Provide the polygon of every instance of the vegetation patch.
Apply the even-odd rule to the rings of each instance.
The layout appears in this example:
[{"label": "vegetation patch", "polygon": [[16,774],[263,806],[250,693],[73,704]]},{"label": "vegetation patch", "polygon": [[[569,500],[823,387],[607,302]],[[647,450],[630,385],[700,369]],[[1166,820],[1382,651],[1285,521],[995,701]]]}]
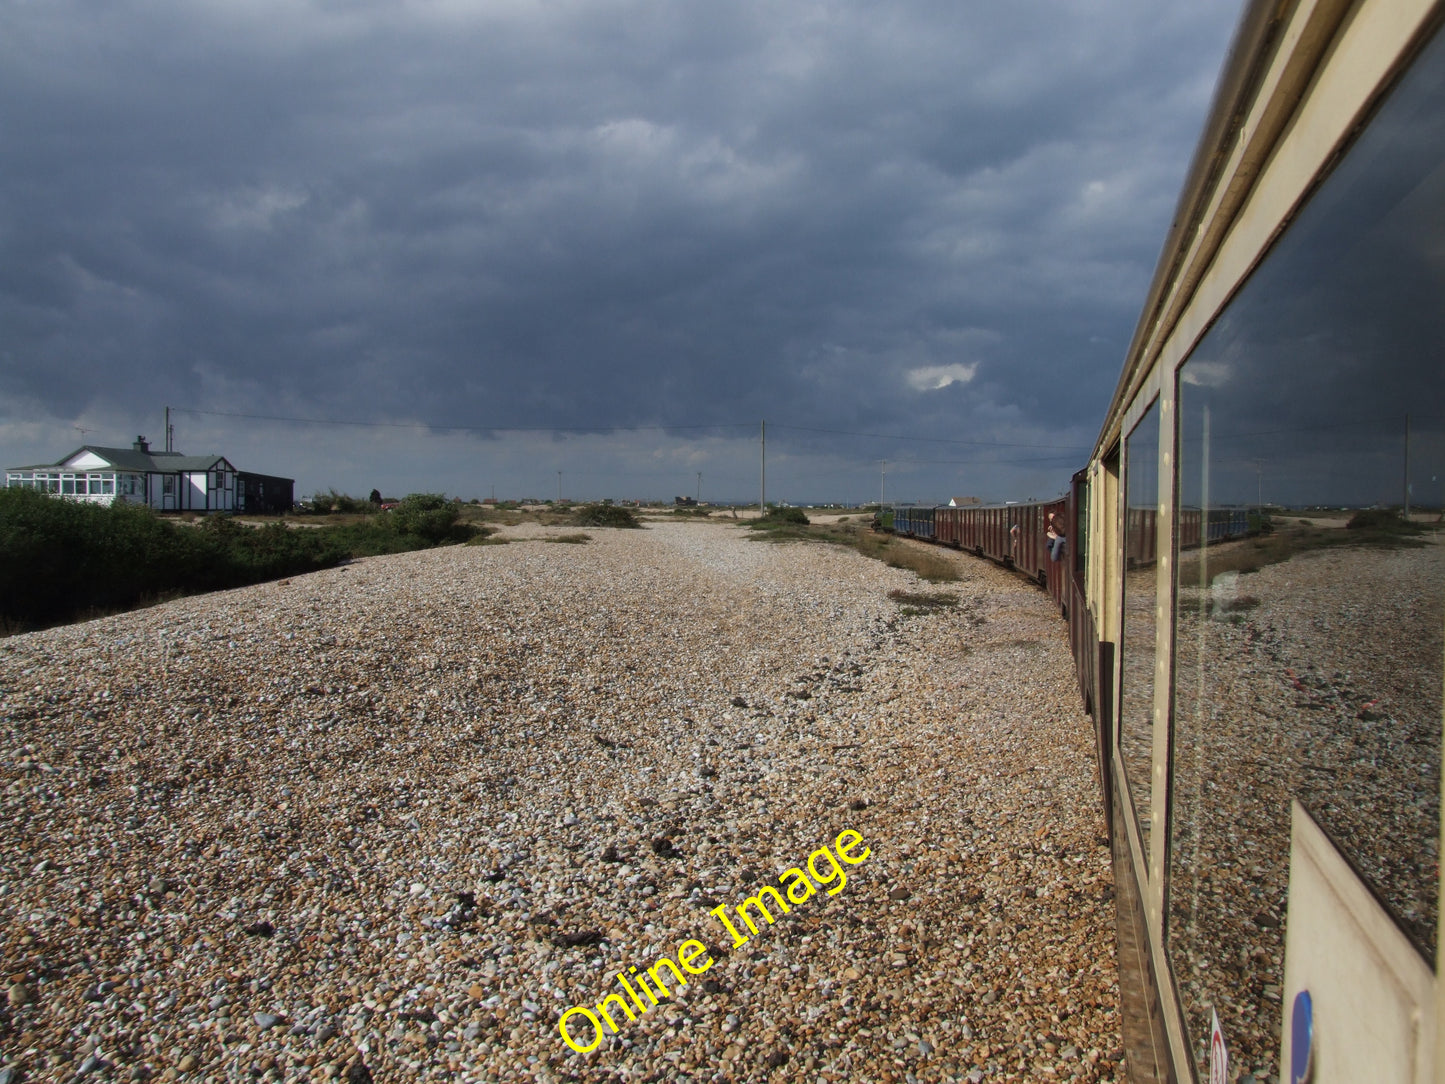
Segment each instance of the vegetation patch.
[{"label": "vegetation patch", "polygon": [[[1300,554],[1337,547],[1353,547],[1386,550],[1421,547],[1429,544],[1429,538],[1440,531],[1439,524],[1423,525],[1404,520],[1397,511],[1386,509],[1368,509],[1355,513],[1344,528],[1322,526],[1299,520],[1292,523],[1274,523],[1268,516],[1250,518],[1259,530],[1247,538],[1209,546],[1202,555],[1207,564],[1203,582],[1209,583],[1225,572],[1254,573],[1267,566],[1282,563]],[[1199,565],[1201,550],[1191,550],[1180,554],[1180,578],[1183,583],[1200,583]]]},{"label": "vegetation patch", "polygon": [[320,492],[314,494],[310,503],[313,510],[319,514],[364,515],[374,515],[380,512],[382,503],[379,492],[373,491],[376,499],[363,499],[339,493],[333,488],[324,493]]},{"label": "vegetation patch", "polygon": [[888,592],[888,597],[899,605],[901,614],[906,616],[935,613],[940,610],[957,607],[959,599],[957,594],[940,592],[936,593],[908,592],[896,589]]},{"label": "vegetation patch", "polygon": [[568,544],[586,544],[592,540],[591,536],[583,532],[571,532],[545,538],[544,541],[549,543]]},{"label": "vegetation patch", "polygon": [[295,530],[282,520],[251,528],[227,514],[214,514],[189,525],[159,516],[147,508],[121,503],[107,507],[18,488],[0,490],[0,626],[12,632],[111,613],[188,594],[237,587],[331,567],[353,557],[403,552],[471,540],[477,532],[475,527],[458,522],[458,507],[437,494],[417,494],[406,498],[392,511],[337,525]]},{"label": "vegetation patch", "polygon": [[630,509],[610,504],[595,503],[582,506],[573,513],[571,521],[576,525],[581,526],[615,528],[642,529],[642,524]]},{"label": "vegetation patch", "polygon": [[747,522],[749,530],[762,531],[788,531],[809,526],[811,522],[801,509],[791,508],[771,507],[764,515]]},{"label": "vegetation patch", "polygon": [[[876,532],[859,523],[810,524],[791,524],[756,530],[753,537],[758,540],[770,542],[817,542],[844,546],[855,550],[864,556],[881,561],[889,566],[913,572],[927,582],[948,582],[960,579],[955,563],[940,552],[924,544],[900,540],[891,535]],[[747,524],[751,529],[761,520],[754,520]],[[785,511],[802,513],[794,508]]]}]

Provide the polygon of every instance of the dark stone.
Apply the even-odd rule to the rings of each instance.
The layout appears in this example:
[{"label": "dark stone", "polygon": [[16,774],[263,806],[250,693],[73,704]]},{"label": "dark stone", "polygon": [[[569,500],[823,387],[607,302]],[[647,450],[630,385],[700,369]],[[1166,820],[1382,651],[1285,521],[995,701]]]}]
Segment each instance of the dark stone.
[{"label": "dark stone", "polygon": [[601,942],[604,938],[601,931],[595,929],[566,933],[560,933],[554,937],[554,943],[564,947],[571,947],[591,945]]},{"label": "dark stone", "polygon": [[275,927],[269,921],[261,920],[245,927],[244,932],[249,935],[258,937],[269,938],[273,936],[275,932]]}]

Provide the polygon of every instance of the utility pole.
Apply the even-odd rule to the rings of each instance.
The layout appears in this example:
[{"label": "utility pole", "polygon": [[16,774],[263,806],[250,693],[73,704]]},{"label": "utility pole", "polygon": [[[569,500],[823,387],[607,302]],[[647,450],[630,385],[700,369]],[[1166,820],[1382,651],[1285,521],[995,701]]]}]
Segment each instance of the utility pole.
[{"label": "utility pole", "polygon": [[766,424],[764,418],[761,427],[761,481],[760,504],[760,515],[766,516],[766,467],[765,463],[766,455]]},{"label": "utility pole", "polygon": [[700,495],[702,472],[697,472],[697,495],[696,499],[700,504]]},{"label": "utility pole", "polygon": [[165,408],[165,451],[170,454],[173,450],[173,428],[170,419],[170,409],[168,405]]},{"label": "utility pole", "polygon": [[557,502],[560,506],[562,502],[562,470],[557,470],[558,480],[558,493]]},{"label": "utility pole", "polygon": [[880,509],[885,505],[886,465],[886,459],[882,459],[880,462]]},{"label": "utility pole", "polygon": [[1404,470],[1403,503],[1404,518],[1408,521],[1410,514],[1409,450],[1410,444],[1410,417],[1408,411],[1405,416],[1404,455]]}]

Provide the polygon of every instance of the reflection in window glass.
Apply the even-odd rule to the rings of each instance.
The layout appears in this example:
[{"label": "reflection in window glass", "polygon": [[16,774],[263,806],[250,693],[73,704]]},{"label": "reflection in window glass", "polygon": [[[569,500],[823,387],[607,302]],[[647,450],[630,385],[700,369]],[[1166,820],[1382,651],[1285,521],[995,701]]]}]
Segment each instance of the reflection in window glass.
[{"label": "reflection in window glass", "polygon": [[1432,960],[1437,928],[1442,664],[1445,615],[1445,414],[1439,397],[1445,286],[1445,47],[1436,40],[1179,372],[1179,508],[1168,934],[1172,962],[1201,1076],[1205,1072],[1211,1009],[1221,1020],[1233,1068],[1278,1074],[1291,797],[1298,797],[1379,897],[1425,958]]},{"label": "reflection in window glass", "polygon": [[1122,671],[1119,720],[1119,750],[1139,827],[1146,865],[1149,853],[1152,776],[1152,713],[1155,663],[1156,597],[1159,407],[1155,401],[1126,440],[1125,458],[1126,519],[1124,534],[1124,610],[1122,632]]}]

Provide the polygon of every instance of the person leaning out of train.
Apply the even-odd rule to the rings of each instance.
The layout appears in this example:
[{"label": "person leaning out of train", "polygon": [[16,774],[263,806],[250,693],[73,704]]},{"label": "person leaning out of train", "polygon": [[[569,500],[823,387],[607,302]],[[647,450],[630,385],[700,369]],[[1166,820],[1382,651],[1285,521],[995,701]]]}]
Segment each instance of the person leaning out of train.
[{"label": "person leaning out of train", "polygon": [[1047,516],[1046,523],[1046,542],[1050,557],[1053,562],[1057,562],[1062,559],[1066,545],[1066,537],[1062,526],[1055,513],[1050,512]]}]

